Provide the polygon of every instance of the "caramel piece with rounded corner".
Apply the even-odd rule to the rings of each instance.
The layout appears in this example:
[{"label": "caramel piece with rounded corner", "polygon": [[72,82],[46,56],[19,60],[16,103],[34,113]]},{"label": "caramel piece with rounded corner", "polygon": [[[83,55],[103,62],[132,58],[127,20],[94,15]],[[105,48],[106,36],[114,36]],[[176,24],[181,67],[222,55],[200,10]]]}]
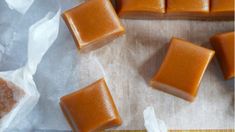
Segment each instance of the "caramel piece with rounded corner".
[{"label": "caramel piece with rounded corner", "polygon": [[209,0],[167,0],[167,17],[171,19],[206,19],[208,18],[210,9],[210,4]]},{"label": "caramel piece with rounded corner", "polygon": [[118,10],[118,14],[120,17],[127,18],[143,19],[148,18],[158,18],[163,17],[163,15],[165,12],[165,0],[117,0]]},{"label": "caramel piece with rounded corner", "polygon": [[0,79],[0,119],[10,112],[14,107],[19,100],[24,94],[25,93],[21,90],[11,82],[5,80],[1,78]]},{"label": "caramel piece with rounded corner", "polygon": [[99,48],[116,38],[123,34],[124,34],[125,30],[121,24],[117,15],[110,1],[108,0],[88,0],[80,5],[69,10],[63,13],[63,17],[65,22],[73,36],[75,42],[80,50],[85,52]]},{"label": "caramel piece with rounded corner", "polygon": [[65,96],[61,98],[60,103],[63,112],[69,123],[73,129],[74,132],[87,132],[96,131],[116,126],[120,125],[122,122],[116,107],[114,103],[111,95],[104,79],[101,79],[96,82],[90,85],[85,88]]},{"label": "caramel piece with rounded corner", "polygon": [[234,32],[230,32],[226,33],[218,34],[214,36],[210,39],[211,43],[214,48],[216,52],[216,56],[219,62],[224,75],[225,80],[226,79],[229,79],[234,78],[235,71],[234,70],[234,36],[235,35]]},{"label": "caramel piece with rounded corner", "polygon": [[215,17],[215,19],[229,20],[233,20],[234,18],[234,0],[211,0],[211,16]]},{"label": "caramel piece with rounded corner", "polygon": [[209,63],[214,55],[214,51],[209,49],[204,48],[183,40],[175,38],[173,38],[170,43],[170,47],[169,48],[166,56],[162,64],[161,65],[159,70],[154,76],[150,82],[151,86],[155,87],[155,88],[184,99],[192,102],[195,98],[197,94],[200,83],[204,73]]}]

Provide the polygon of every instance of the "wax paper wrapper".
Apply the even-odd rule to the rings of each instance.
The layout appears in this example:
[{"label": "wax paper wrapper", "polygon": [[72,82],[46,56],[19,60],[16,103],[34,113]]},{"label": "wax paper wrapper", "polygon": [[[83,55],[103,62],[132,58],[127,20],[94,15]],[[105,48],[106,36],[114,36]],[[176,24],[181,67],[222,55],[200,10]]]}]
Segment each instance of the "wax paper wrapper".
[{"label": "wax paper wrapper", "polygon": [[26,65],[21,68],[15,70],[0,72],[1,84],[1,110],[0,127],[0,131],[7,131],[15,126],[23,120],[24,120],[27,115],[34,107],[37,103],[40,95],[36,87],[33,77],[37,69],[37,66],[40,62],[43,56],[56,39],[58,34],[59,26],[60,8],[56,13],[50,12],[44,17],[39,20],[28,29],[27,47],[27,60]]},{"label": "wax paper wrapper", "polygon": [[22,14],[25,14],[30,7],[34,1],[35,0],[16,0],[18,1],[14,0],[5,0],[8,5],[9,8],[13,10],[15,10]]},{"label": "wax paper wrapper", "polygon": [[144,122],[145,127],[148,132],[168,132],[166,125],[164,122],[164,121],[161,120],[156,117],[154,109],[152,106],[150,106],[146,108],[143,113],[145,124]]}]

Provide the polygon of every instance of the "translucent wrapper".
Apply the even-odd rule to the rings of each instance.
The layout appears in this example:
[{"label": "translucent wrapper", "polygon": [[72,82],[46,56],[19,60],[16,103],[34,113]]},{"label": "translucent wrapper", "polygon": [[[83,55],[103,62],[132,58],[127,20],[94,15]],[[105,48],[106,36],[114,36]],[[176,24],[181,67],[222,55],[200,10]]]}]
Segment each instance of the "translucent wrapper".
[{"label": "translucent wrapper", "polygon": [[143,113],[144,117],[145,124],[144,124],[146,129],[147,129],[148,132],[168,132],[166,125],[164,122],[156,117],[154,109],[152,106],[150,106],[146,108]]},{"label": "translucent wrapper", "polygon": [[5,131],[3,130],[14,128],[14,126],[21,122],[21,121],[25,119],[26,115],[32,110],[37,103],[40,95],[36,87],[33,77],[37,69],[37,67],[40,62],[42,58],[46,52],[56,39],[58,34],[59,28],[60,8],[56,13],[50,12],[44,17],[31,26],[28,30],[28,39],[27,45],[28,49],[27,56],[27,62],[25,66],[16,70],[6,71],[0,73],[1,82],[0,93],[1,91],[0,100],[1,105],[0,122],[0,131]]},{"label": "translucent wrapper", "polygon": [[8,5],[9,8],[17,11],[22,14],[25,14],[30,7],[34,1],[35,0],[16,0],[18,1],[14,0],[5,0]]}]

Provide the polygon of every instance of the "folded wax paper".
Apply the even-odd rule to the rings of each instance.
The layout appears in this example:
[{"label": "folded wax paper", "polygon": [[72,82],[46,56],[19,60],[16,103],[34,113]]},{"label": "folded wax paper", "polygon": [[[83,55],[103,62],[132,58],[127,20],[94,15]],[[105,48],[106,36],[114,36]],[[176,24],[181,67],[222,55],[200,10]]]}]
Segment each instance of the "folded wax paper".
[{"label": "folded wax paper", "polygon": [[[36,23],[29,27],[28,31],[27,44],[27,60],[26,64],[22,67],[15,70],[4,71],[0,72],[0,77],[5,84],[1,84],[1,99],[1,107],[3,107],[3,113],[1,110],[0,127],[0,131],[9,131],[16,126],[21,123],[31,111],[34,108],[38,101],[40,94],[39,94],[32,76],[35,74],[37,67],[41,60],[43,56],[56,39],[58,34],[59,27],[60,9],[59,9],[54,17],[52,12],[50,12],[43,18],[37,21]],[[1,48],[5,48],[6,44]],[[48,27],[50,29],[48,32]]]},{"label": "folded wax paper", "polygon": [[[209,38],[216,33],[222,32],[233,31],[234,29],[233,21],[199,21],[177,20],[121,20],[126,30],[126,34],[100,49],[84,54],[79,53],[68,29],[61,18],[61,21],[58,38],[46,54],[39,65],[36,73],[34,76],[35,83],[40,94],[39,102],[33,110],[20,125],[14,128],[15,131],[27,131],[38,130],[45,131],[54,130],[69,131],[71,130],[59,107],[59,101],[60,97],[69,93],[80,89],[105,76],[110,90],[124,123],[120,127],[112,128],[121,130],[134,129],[145,129],[143,114],[144,109],[148,106],[153,106],[156,110],[158,118],[165,122],[168,129],[234,129],[234,80],[224,81],[221,71],[216,59],[214,58],[204,75],[199,91],[198,96],[193,103],[189,103],[183,100],[152,88],[148,85],[148,81],[159,67],[167,51],[168,44],[172,36],[182,38],[210,49]],[[9,9],[7,5],[0,4],[0,7],[4,10],[0,15],[9,14],[4,20],[0,19],[1,25],[3,21],[4,26],[0,26],[0,31],[4,31],[0,38],[5,34],[4,39],[8,44],[2,44],[5,49],[1,57],[0,70],[6,70],[15,69],[23,65],[27,60],[26,50],[23,39],[19,38],[17,32],[22,30],[22,36],[24,33],[23,25],[19,30],[19,22],[12,22],[10,18],[17,20],[27,19],[27,17],[43,17],[50,10],[57,10],[52,1],[42,0],[35,0],[27,12],[22,16]],[[58,0],[61,5],[62,11],[69,9],[78,5],[84,1],[78,0]],[[7,28],[14,24],[13,28]],[[13,42],[18,40],[18,43]]]},{"label": "folded wax paper", "polygon": [[14,0],[5,0],[8,5],[9,8],[17,11],[22,14],[25,14],[30,7],[34,1],[35,0],[16,0],[18,1]]},{"label": "folded wax paper", "polygon": [[168,130],[166,124],[161,120],[156,117],[154,109],[152,106],[150,106],[146,108],[143,113],[144,119],[145,124],[144,122],[144,124],[147,131],[150,132],[168,132]]}]

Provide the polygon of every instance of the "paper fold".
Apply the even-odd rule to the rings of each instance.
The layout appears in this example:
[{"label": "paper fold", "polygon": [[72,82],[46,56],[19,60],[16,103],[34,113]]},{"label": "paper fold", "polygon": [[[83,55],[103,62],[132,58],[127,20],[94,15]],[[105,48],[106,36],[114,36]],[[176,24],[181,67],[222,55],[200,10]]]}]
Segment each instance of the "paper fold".
[{"label": "paper fold", "polygon": [[22,14],[25,14],[32,4],[33,4],[34,0],[5,0],[9,8],[13,10],[13,9]]},{"label": "paper fold", "polygon": [[157,119],[155,114],[154,109],[151,105],[150,107],[147,107],[144,111],[143,113],[144,117],[145,124],[144,124],[146,129],[147,129],[148,132],[168,132],[166,125],[162,120]]},{"label": "paper fold", "polygon": [[51,12],[47,14],[44,18],[40,20],[36,23],[30,27],[29,31],[28,50],[28,62],[26,66],[25,67],[32,75],[36,72],[37,66],[40,62],[43,56],[56,39],[58,35],[59,29],[59,23],[60,13],[61,11],[59,10],[53,18]]},{"label": "paper fold", "polygon": [[28,60],[27,64],[23,67],[14,71],[1,72],[0,77],[4,79],[13,83],[25,92],[25,95],[19,100],[18,101],[15,107],[5,116],[0,120],[0,132],[10,129],[14,127],[23,120],[26,116],[34,107],[37,103],[40,95],[36,87],[35,83],[33,79],[33,75],[35,74],[37,67],[40,62],[42,58],[46,52],[56,39],[58,35],[59,29],[59,28],[60,8],[54,16],[53,16],[51,12],[49,13],[43,18],[30,27],[29,31],[28,40]]}]

